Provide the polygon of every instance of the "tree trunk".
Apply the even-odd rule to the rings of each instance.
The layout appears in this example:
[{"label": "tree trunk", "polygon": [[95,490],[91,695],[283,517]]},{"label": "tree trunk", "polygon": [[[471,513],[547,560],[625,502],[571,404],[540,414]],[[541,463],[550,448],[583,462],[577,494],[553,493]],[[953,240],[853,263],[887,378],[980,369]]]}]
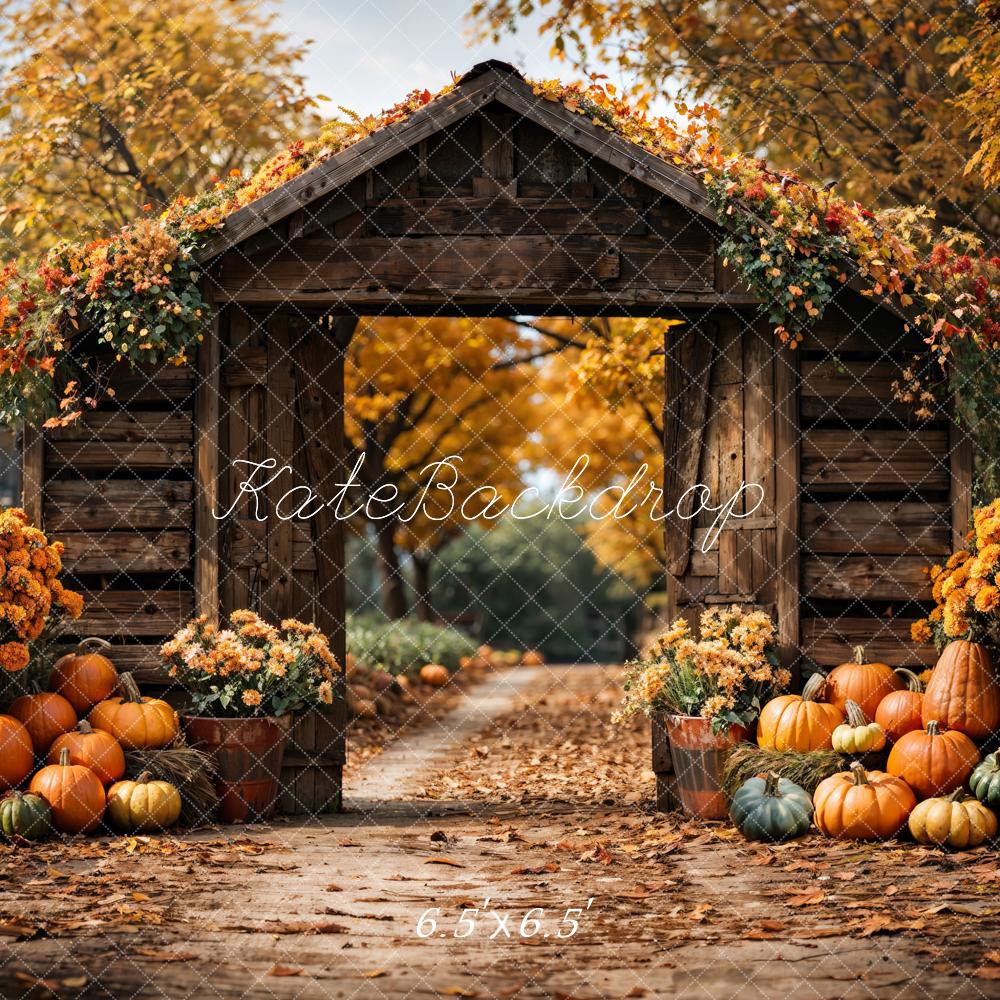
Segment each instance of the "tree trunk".
[{"label": "tree trunk", "polygon": [[417,616],[421,621],[430,622],[434,620],[435,616],[430,599],[430,580],[431,556],[427,554],[412,554],[413,570],[413,585],[415,593],[415,609]]},{"label": "tree trunk", "polygon": [[398,619],[406,616],[407,608],[405,587],[399,564],[399,559],[394,536],[395,523],[380,521],[376,527],[378,564],[381,582],[383,609],[389,619]]}]

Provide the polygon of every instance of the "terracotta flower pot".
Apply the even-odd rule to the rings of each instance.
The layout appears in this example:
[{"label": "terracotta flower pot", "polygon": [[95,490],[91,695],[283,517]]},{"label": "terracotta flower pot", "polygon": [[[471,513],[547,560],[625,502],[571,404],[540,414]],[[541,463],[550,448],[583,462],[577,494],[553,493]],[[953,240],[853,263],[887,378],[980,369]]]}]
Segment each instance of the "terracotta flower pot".
[{"label": "terracotta flower pot", "polygon": [[228,823],[255,822],[269,819],[273,815],[278,798],[283,755],[289,720],[285,718],[238,718],[184,717],[183,722],[185,734],[189,744],[214,756],[217,768],[216,789],[220,800],[217,810],[220,820]]},{"label": "terracotta flower pot", "polygon": [[703,819],[725,819],[728,814],[728,804],[722,788],[722,776],[726,758],[733,747],[746,738],[747,732],[743,726],[730,725],[724,733],[713,734],[710,720],[699,717],[667,715],[665,719],[672,763],[677,783],[677,791],[684,811],[691,816]]}]

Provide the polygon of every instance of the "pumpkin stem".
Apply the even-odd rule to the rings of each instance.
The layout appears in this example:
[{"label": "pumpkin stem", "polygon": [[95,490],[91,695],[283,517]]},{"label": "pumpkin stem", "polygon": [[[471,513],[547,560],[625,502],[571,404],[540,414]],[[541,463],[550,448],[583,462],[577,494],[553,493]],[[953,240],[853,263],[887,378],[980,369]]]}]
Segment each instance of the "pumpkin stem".
[{"label": "pumpkin stem", "polygon": [[16,801],[20,802],[23,798],[23,794],[21,791],[14,789],[9,795]]},{"label": "pumpkin stem", "polygon": [[923,692],[923,685],[917,675],[912,671],[906,668],[900,667],[894,671],[906,681],[908,690],[912,692],[919,693]]},{"label": "pumpkin stem", "polygon": [[68,747],[63,747],[60,751],[58,764],[63,767],[69,767],[71,762],[70,757],[70,751]]},{"label": "pumpkin stem", "polygon": [[959,786],[948,798],[949,801],[955,803],[963,801],[966,797],[964,786]]},{"label": "pumpkin stem", "polygon": [[90,734],[94,731],[92,725],[85,719],[83,719],[78,722],[77,729],[80,734]]},{"label": "pumpkin stem", "polygon": [[827,676],[817,671],[810,676],[804,685],[801,696],[803,701],[814,701],[818,700],[821,692],[825,686]]},{"label": "pumpkin stem", "polygon": [[103,638],[92,637],[82,639],[78,645],[78,650],[85,650],[90,648],[113,649],[112,644]]},{"label": "pumpkin stem", "polygon": [[927,735],[932,736],[940,735],[940,730],[938,722],[935,720],[931,720],[928,724],[926,728]]},{"label": "pumpkin stem", "polygon": [[858,727],[867,725],[868,721],[859,704],[852,700],[848,699],[845,704],[845,709],[848,722],[852,727]]},{"label": "pumpkin stem", "polygon": [[142,703],[142,697],[132,674],[128,672],[120,674],[119,681],[119,686],[123,693],[122,698],[122,703]]},{"label": "pumpkin stem", "polygon": [[853,762],[850,768],[853,778],[853,782],[855,786],[869,784],[866,772],[863,766],[860,762]]},{"label": "pumpkin stem", "polygon": [[864,664],[865,660],[864,651],[864,647],[861,645],[857,645],[852,649],[856,664]]},{"label": "pumpkin stem", "polygon": [[143,770],[135,780],[136,784],[144,784],[149,782],[152,778],[152,774],[147,770]]},{"label": "pumpkin stem", "polygon": [[764,796],[778,796],[778,786],[780,779],[779,773],[772,771],[765,775]]}]

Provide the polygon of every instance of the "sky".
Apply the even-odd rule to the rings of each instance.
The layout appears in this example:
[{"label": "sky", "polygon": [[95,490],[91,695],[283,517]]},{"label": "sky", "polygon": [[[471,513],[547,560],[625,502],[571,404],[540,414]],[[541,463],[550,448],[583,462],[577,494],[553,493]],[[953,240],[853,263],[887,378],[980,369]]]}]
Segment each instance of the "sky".
[{"label": "sky", "polygon": [[514,36],[506,35],[499,44],[469,44],[470,26],[464,17],[472,0],[282,0],[278,26],[298,41],[313,38],[312,50],[302,66],[311,92],[329,97],[333,103],[361,113],[376,112],[391,105],[417,86],[435,91],[450,82],[452,70],[463,72],[479,61],[495,58],[510,62],[530,76],[574,78],[568,67],[550,58],[551,39],[540,39],[537,28],[544,18],[535,14]]}]

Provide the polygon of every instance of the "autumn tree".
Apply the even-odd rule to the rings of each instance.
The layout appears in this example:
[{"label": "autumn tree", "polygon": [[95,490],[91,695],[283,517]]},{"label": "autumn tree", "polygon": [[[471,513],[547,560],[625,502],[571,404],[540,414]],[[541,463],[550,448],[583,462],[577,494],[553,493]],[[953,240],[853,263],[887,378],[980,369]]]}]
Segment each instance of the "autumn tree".
[{"label": "autumn tree", "polygon": [[[530,462],[553,469],[560,477],[570,476],[583,455],[589,460],[575,480],[594,500],[594,517],[579,518],[579,526],[599,564],[614,571],[639,589],[653,586],[662,576],[665,556],[660,504],[643,502],[650,484],[663,485],[663,444],[664,341],[677,321],[660,319],[600,319],[578,322],[544,319],[532,325],[569,339],[574,346],[548,362],[538,380],[545,413],[535,439],[525,449]],[[634,479],[638,485],[615,517],[611,513],[624,488]]]},{"label": "autumn tree", "polygon": [[955,53],[955,61],[950,72],[967,79],[969,86],[954,103],[965,116],[972,137],[980,144],[966,166],[966,172],[978,171],[987,185],[996,186],[1000,180],[1000,29],[1000,0],[980,0],[976,10],[977,18],[968,35],[962,33],[966,17],[957,14],[953,16],[954,31],[942,47],[945,53]]},{"label": "autumn tree", "polygon": [[278,28],[278,12],[264,10],[257,0],[118,0],[0,0],[0,40],[6,72],[3,82],[3,126],[0,138],[0,225],[20,253],[46,247],[59,238],[99,235],[132,219],[146,206],[158,209],[174,196],[203,186],[209,174],[224,175],[267,153],[311,122],[313,101],[306,96],[297,66],[305,51]]},{"label": "autumn tree", "polygon": [[[608,72],[611,65],[633,84],[641,101],[666,92],[689,102],[708,99],[724,108],[727,131],[747,150],[764,149],[772,161],[821,184],[836,177],[841,193],[872,204],[922,203],[934,208],[944,224],[977,227],[993,236],[1000,234],[999,200],[965,169],[977,145],[955,103],[988,70],[974,55],[952,72],[956,49],[969,31],[979,31],[979,42],[995,48],[994,23],[976,22],[975,6],[967,0],[946,0],[930,5],[897,0],[722,0],[708,4],[669,0],[473,0],[472,15],[484,33],[494,37],[517,29],[520,19],[539,8],[550,14],[540,30],[551,35],[555,50],[582,71]],[[985,104],[997,108],[996,87],[979,86]]]},{"label": "autumn tree", "polygon": [[[500,502],[509,501],[521,486],[517,460],[523,440],[533,432],[538,410],[533,394],[534,363],[547,352],[536,335],[507,320],[374,318],[362,321],[352,341],[346,371],[347,431],[350,444],[349,467],[364,453],[357,483],[363,495],[387,489],[404,516],[417,509],[418,517],[388,516],[388,505],[376,505],[366,523],[375,536],[384,610],[392,618],[407,613],[406,589],[400,563],[401,547],[425,561],[466,522],[458,508],[480,486],[496,487]],[[444,470],[436,480],[450,483],[450,492],[426,488],[435,464],[454,454],[457,480]],[[426,579],[417,579],[418,603],[427,611]],[[487,507],[485,494],[467,509],[470,514]],[[470,518],[488,524],[490,518]]]}]

